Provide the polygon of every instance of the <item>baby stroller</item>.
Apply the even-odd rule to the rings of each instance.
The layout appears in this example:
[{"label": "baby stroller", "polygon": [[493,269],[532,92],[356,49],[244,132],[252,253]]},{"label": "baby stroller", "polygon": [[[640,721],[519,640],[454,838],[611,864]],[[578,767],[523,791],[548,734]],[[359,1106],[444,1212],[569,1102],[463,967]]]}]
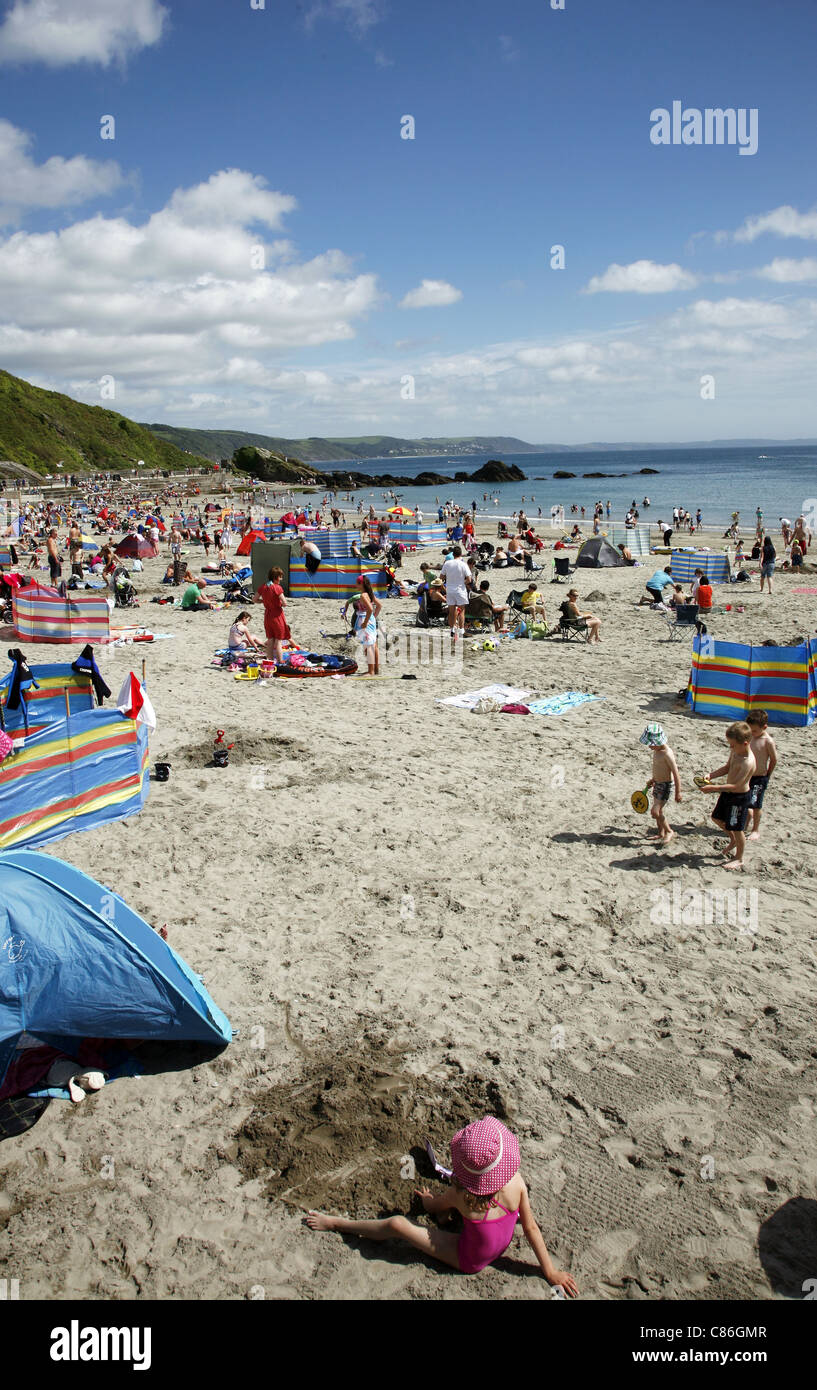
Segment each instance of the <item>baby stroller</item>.
[{"label": "baby stroller", "polygon": [[115,604],[116,608],[138,607],[138,600],[136,591],[130,580],[130,576],[124,567],[118,567],[113,574],[113,587]]},{"label": "baby stroller", "polygon": [[489,541],[484,541],[478,546],[477,555],[477,569],[482,570],[487,570],[492,568],[495,547]]},{"label": "baby stroller", "polygon": [[247,587],[244,581],[234,576],[225,576],[222,582],[224,599],[228,602],[253,602],[253,594]]}]

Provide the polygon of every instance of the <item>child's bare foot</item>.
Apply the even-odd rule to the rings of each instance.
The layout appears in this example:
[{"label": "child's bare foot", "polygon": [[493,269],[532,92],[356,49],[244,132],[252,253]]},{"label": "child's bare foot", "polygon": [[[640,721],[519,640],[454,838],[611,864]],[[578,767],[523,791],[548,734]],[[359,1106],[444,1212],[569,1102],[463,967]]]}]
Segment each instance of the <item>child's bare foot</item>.
[{"label": "child's bare foot", "polygon": [[675,836],[675,832],[670,828],[662,837],[663,843],[668,844]]},{"label": "child's bare foot", "polygon": [[309,1211],[305,1218],[307,1225],[314,1230],[334,1230],[335,1218],[326,1214],[315,1211]]},{"label": "child's bare foot", "polygon": [[731,870],[743,870],[744,866],[743,861],[733,857],[731,860],[724,865],[725,868]]}]

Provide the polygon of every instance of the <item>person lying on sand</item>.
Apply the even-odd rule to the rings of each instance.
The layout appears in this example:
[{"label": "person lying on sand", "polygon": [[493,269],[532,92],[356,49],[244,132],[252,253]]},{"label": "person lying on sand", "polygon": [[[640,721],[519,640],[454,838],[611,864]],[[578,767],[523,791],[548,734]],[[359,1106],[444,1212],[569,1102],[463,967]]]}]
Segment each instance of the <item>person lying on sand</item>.
[{"label": "person lying on sand", "polygon": [[518,1221],[538,1261],[541,1272],[548,1283],[574,1298],[579,1290],[571,1274],[555,1269],[531,1210],[527,1187],[521,1175],[518,1139],[497,1118],[488,1116],[461,1129],[451,1140],[453,1172],[450,1189],[436,1196],[425,1188],[416,1191],[427,1213],[440,1214],[458,1210],[464,1222],[461,1234],[418,1225],[400,1214],[377,1220],[351,1220],[310,1210],[305,1219],[308,1226],[315,1231],[335,1231],[379,1241],[396,1238],[464,1274],[478,1273],[501,1257],[510,1245]]}]

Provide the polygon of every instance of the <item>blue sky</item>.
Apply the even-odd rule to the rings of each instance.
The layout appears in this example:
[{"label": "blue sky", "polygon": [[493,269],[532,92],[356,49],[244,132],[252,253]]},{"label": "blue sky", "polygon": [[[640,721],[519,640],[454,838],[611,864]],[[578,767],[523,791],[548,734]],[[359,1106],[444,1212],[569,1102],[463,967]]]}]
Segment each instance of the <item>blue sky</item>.
[{"label": "blue sky", "polygon": [[[814,374],[817,339],[817,196],[814,184],[816,5],[801,0],[772,9],[758,0],[675,4],[642,0],[523,0],[512,4],[378,0],[268,0],[261,10],[242,0],[0,0],[0,364],[20,376],[143,419],[287,434],[515,434],[536,442],[815,435]],[[651,111],[682,106],[757,109],[757,152],[741,156],[736,144],[652,144]],[[103,115],[115,117],[115,139],[99,138]],[[565,269],[550,268],[553,245],[564,246]],[[414,139],[401,139],[401,118],[414,117]]]}]

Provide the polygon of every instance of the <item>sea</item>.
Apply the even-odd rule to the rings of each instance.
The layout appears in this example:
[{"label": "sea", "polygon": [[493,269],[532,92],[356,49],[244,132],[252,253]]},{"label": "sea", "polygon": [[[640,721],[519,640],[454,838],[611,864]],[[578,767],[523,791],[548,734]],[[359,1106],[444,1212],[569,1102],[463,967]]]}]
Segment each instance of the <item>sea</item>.
[{"label": "sea", "polygon": [[[431,487],[404,486],[387,493],[381,488],[357,490],[354,499],[381,511],[396,499],[430,519],[441,502],[452,501],[469,508],[476,499],[479,515],[507,519],[523,506],[530,521],[550,519],[551,508],[562,505],[566,518],[572,515],[570,506],[583,507],[590,518],[595,501],[611,502],[611,518],[620,521],[634,500],[644,521],[671,520],[673,507],[680,506],[694,514],[700,506],[704,526],[728,526],[733,511],[738,510],[743,527],[754,531],[757,507],[762,509],[764,522],[776,527],[780,516],[793,520],[802,513],[817,532],[817,446],[767,446],[686,448],[647,450],[546,452],[502,455],[502,462],[519,466],[527,481],[495,485],[458,483],[453,480],[457,471],[474,472],[495,455],[389,457],[348,463],[354,472],[412,477],[429,470],[452,479],[450,484]],[[552,477],[558,469],[577,476],[562,480]],[[656,468],[656,474],[640,474],[642,468]],[[603,478],[586,478],[590,472],[605,473]],[[342,470],[344,464],[315,465]],[[649,497],[649,510],[643,507],[643,498]]]}]

